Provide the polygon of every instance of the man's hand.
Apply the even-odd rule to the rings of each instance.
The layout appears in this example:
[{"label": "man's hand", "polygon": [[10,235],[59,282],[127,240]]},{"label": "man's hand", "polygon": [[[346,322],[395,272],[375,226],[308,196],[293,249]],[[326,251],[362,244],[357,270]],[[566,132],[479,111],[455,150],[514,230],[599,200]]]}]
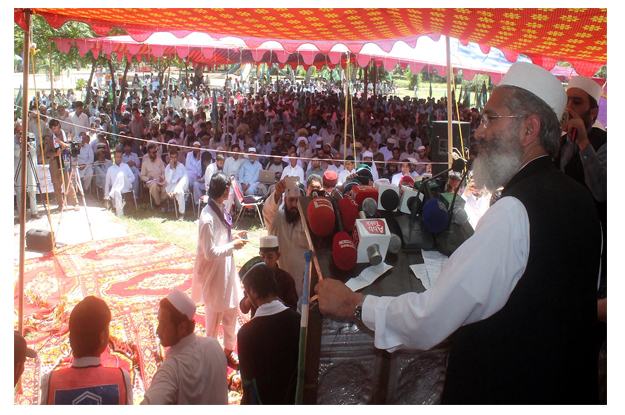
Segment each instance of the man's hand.
[{"label": "man's hand", "polygon": [[136,166],[135,162],[134,162],[131,160],[130,159],[127,163],[129,167],[134,167]]},{"label": "man's hand", "polygon": [[274,191],[274,200],[277,205],[280,201],[282,197],[282,195],[285,191],[286,190],[286,186],[285,179],[282,179],[275,184]]},{"label": "man's hand", "polygon": [[341,281],[333,279],[324,279],[316,285],[315,290],[318,296],[319,308],[321,313],[344,318],[353,318],[355,309],[358,304],[364,296],[363,294],[354,292]]},{"label": "man's hand", "polygon": [[573,141],[579,145],[580,150],[584,150],[590,143],[587,135],[586,128],[582,119],[573,110],[568,110],[570,116],[569,121],[565,124],[564,129],[569,135],[569,137],[573,138],[573,131],[576,131],[575,136]]},{"label": "man's hand", "polygon": [[244,247],[245,245],[248,241],[243,239],[238,239],[238,238],[233,240],[233,249],[238,250]]}]

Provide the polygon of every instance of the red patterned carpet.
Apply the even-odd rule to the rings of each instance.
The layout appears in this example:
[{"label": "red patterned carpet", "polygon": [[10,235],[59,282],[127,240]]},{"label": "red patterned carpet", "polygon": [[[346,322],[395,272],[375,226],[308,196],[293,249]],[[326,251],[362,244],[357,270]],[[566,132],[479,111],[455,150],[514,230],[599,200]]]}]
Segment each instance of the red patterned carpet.
[{"label": "red patterned carpet", "polygon": [[[174,288],[178,288],[190,294],[194,261],[194,255],[175,245],[150,239],[142,234],[97,242],[97,253],[92,242],[66,247],[52,254],[25,262],[24,325],[29,346],[38,352],[38,359],[27,359],[25,371],[22,377],[22,388],[15,398],[15,404],[39,404],[39,384],[41,376],[58,366],[68,365],[71,356],[68,328],[69,315],[74,306],[86,296],[93,295],[106,301],[112,312],[109,348],[103,357],[103,364],[107,366],[122,367],[130,372],[133,384],[133,396],[135,405],[142,401],[144,392],[151,381],[165,355],[156,335],[158,302]],[[203,306],[199,306],[195,317],[197,335],[205,335]],[[17,280],[18,270],[16,265],[15,272],[14,302],[16,327],[18,302]],[[229,400],[232,405],[240,402],[240,393],[231,390]],[[239,315],[239,328],[246,320],[247,316]]]}]

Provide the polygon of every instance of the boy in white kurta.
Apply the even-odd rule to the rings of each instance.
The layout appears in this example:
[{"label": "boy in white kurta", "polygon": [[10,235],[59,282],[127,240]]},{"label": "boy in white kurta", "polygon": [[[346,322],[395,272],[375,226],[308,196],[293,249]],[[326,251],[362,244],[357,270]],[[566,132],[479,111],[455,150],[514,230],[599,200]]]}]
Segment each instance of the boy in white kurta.
[{"label": "boy in white kurta", "polygon": [[224,208],[223,204],[228,198],[231,184],[230,177],[220,171],[212,177],[208,191],[209,201],[200,216],[198,245],[193,274],[192,299],[196,303],[200,301],[205,304],[205,312],[207,336],[217,338],[219,325],[222,324],[224,336],[224,351],[231,367],[238,367],[238,360],[233,352],[236,342],[235,330],[238,305],[242,295],[241,289],[233,256],[233,250],[241,249],[247,241],[240,238],[240,234],[232,234],[232,218]]}]

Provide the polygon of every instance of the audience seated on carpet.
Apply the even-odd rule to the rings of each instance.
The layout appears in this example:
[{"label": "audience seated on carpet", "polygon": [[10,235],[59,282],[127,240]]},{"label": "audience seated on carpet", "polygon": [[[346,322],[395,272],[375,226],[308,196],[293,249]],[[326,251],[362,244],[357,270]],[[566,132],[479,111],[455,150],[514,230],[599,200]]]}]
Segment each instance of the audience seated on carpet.
[{"label": "audience seated on carpet", "polygon": [[24,364],[25,366],[26,357],[31,358],[37,358],[37,352],[27,347],[27,343],[20,333],[14,330],[14,386],[17,384],[21,376],[24,371]]},{"label": "audience seated on carpet", "polygon": [[123,369],[114,367],[103,367],[101,361],[101,354],[107,349],[109,338],[109,326],[111,319],[111,313],[109,307],[103,300],[93,296],[88,296],[77,304],[71,312],[69,322],[69,335],[73,358],[71,367],[55,370],[44,375],[41,382],[41,395],[40,404],[45,405],[82,405],[101,404],[105,405],[118,404],[132,404],[132,386],[129,373]]},{"label": "audience seated on carpet", "polygon": [[[278,239],[275,235],[262,236],[259,241],[260,247],[259,254],[264,263],[268,265],[273,270],[277,288],[276,295],[284,305],[294,310],[297,310],[298,297],[293,278],[290,274],[282,269],[277,265],[281,255],[279,249]],[[240,310],[244,315],[251,311],[251,315],[253,318],[256,312],[256,308],[252,303],[246,292],[244,292],[244,296],[240,303]]]},{"label": "audience seated on carpet", "polygon": [[199,337],[194,334],[196,304],[183,292],[175,288],[167,297],[161,300],[159,309],[157,334],[163,347],[168,347],[166,358],[154,376],[150,385],[144,396],[142,404],[161,405],[173,404],[180,405],[226,405],[228,401],[227,370],[227,360],[218,341],[211,337]]},{"label": "audience seated on carpet", "polygon": [[238,348],[243,391],[242,404],[260,404],[267,405],[294,404],[297,379],[297,369],[299,346],[300,314],[282,304],[277,294],[278,290],[274,270],[267,264],[261,263],[256,265],[246,273],[243,283],[252,305],[257,308],[255,316],[241,328],[238,334]]}]

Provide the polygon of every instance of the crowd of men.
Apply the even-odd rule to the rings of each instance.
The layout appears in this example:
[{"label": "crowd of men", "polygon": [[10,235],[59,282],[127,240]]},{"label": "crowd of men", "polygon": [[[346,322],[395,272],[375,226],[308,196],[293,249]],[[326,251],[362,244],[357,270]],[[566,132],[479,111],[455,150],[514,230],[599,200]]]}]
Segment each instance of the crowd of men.
[{"label": "crowd of men", "polygon": [[[157,207],[171,197],[184,215],[185,194],[192,193],[191,204],[206,193],[208,203],[200,214],[198,243],[191,298],[176,290],[160,303],[158,333],[163,345],[172,348],[147,391],[143,403],[224,403],[225,367],[241,368],[245,403],[293,403],[297,359],[298,301],[303,296],[304,252],[309,250],[297,204],[299,195],[338,191],[348,198],[353,184],[368,184],[383,179],[399,185],[409,185],[430,172],[428,120],[447,118],[445,103],[396,97],[355,98],[353,116],[345,116],[340,95],[332,90],[311,92],[279,81],[239,100],[218,105],[211,115],[207,90],[196,86],[182,93],[173,88],[134,95],[99,127],[61,124],[85,116],[79,101],[72,114],[49,122],[50,136],[45,155],[52,158],[66,147],[65,134],[82,138],[79,158],[95,133],[95,151],[106,163],[112,147],[115,154],[105,173],[105,195],[113,199],[118,214],[122,213],[121,195],[140,180]],[[321,313],[355,319],[375,332],[375,347],[392,351],[402,348],[429,349],[451,335],[453,340],[443,398],[445,403],[594,403],[599,401],[597,377],[599,348],[605,345],[605,326],[597,325],[597,318],[606,322],[606,168],[607,132],[596,122],[601,89],[593,80],[581,76],[570,80],[567,91],[553,75],[532,64],[515,64],[495,90],[482,114],[462,107],[450,116],[470,122],[469,151],[473,180],[462,184],[459,176],[449,175],[447,189],[463,188],[469,220],[476,232],[451,256],[431,290],[394,297],[377,297],[353,292],[338,280],[325,279],[316,286]],[[245,274],[242,293],[232,254],[248,243],[244,232],[232,231],[233,194],[265,198],[263,213],[269,235],[260,240],[261,263]],[[193,334],[195,304],[205,303],[207,337],[216,337],[220,324],[223,329],[223,352],[215,341],[202,342]],[[254,318],[235,335],[237,310],[251,312]],[[112,121],[122,142],[109,142]],[[117,375],[119,403],[127,388]],[[275,173],[269,181],[259,180],[263,170]],[[560,124],[565,108],[570,119]],[[54,403],[54,397],[48,392],[46,403]],[[102,352],[94,344],[92,357]],[[79,367],[84,356],[75,355]]]}]

